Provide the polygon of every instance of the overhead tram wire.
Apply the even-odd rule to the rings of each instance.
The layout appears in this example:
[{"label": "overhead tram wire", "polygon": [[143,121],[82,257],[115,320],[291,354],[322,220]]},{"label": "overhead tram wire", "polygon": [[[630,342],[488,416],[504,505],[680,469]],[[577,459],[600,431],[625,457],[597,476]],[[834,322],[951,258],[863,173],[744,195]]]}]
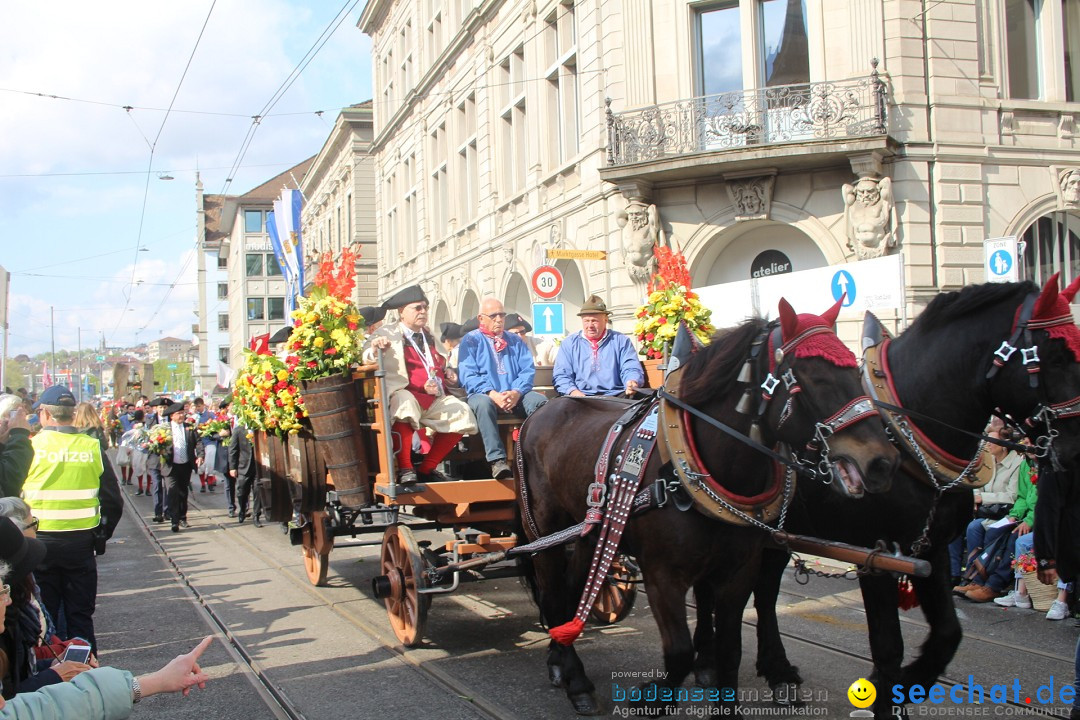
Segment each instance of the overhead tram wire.
[{"label": "overhead tram wire", "polygon": [[219,194],[225,195],[242,163],[244,157],[249,148],[260,123],[283,96],[333,35],[344,20],[358,4],[360,0],[346,0],[345,3],[286,78],[259,112],[252,116],[252,120],[236,158],[232,164]]},{"label": "overhead tram wire", "polygon": [[160,138],[200,43],[215,7],[217,0],[212,0],[210,7],[177,85],[171,100],[153,141],[150,145],[150,151],[147,168],[136,244],[135,244],[131,278],[124,294],[125,298],[124,306],[118,318],[116,327],[110,335],[115,335],[126,312],[130,306],[135,286],[135,279],[142,242],[142,236],[144,228],[149,189],[156,146]]}]

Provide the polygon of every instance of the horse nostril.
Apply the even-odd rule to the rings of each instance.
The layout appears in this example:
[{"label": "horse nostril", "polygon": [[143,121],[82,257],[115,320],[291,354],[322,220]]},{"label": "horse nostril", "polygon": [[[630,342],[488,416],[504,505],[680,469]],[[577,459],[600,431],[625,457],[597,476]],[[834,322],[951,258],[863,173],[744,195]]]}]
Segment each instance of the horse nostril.
[{"label": "horse nostril", "polygon": [[889,460],[883,457],[876,457],[871,463],[869,469],[870,477],[881,483],[890,483],[899,463],[899,457],[895,456]]}]

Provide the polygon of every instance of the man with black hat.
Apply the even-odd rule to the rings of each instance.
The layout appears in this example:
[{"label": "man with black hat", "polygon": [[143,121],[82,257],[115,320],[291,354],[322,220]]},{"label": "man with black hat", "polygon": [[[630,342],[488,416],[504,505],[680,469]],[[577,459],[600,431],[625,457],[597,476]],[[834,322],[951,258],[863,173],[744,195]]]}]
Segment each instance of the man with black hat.
[{"label": "man with black hat", "polygon": [[506,315],[502,302],[492,296],[482,300],[478,318],[479,328],[467,334],[460,345],[459,366],[460,382],[468,394],[468,403],[475,415],[493,477],[498,478],[510,477],[513,473],[507,461],[507,452],[500,435],[497,420],[499,413],[513,414],[524,419],[545,403],[547,398],[532,390],[535,376],[535,368],[528,350],[518,336],[503,332]]},{"label": "man with black hat", "polygon": [[460,324],[452,322],[442,322],[440,326],[440,339],[447,354],[445,374],[447,393],[464,400],[467,396],[460,384],[458,376],[458,347],[464,333]]},{"label": "man with black hat", "polygon": [[[398,468],[397,481],[404,484],[420,481],[441,481],[449,479],[436,468],[464,435],[476,433],[476,425],[468,406],[463,401],[446,393],[445,360],[436,348],[434,338],[427,329],[429,303],[420,286],[411,286],[395,294],[384,303],[384,307],[398,311],[399,322],[381,328],[369,336],[364,353],[365,362],[376,362],[376,351],[383,351],[382,360],[387,390],[390,397],[389,411],[395,440],[395,460]],[[411,454],[414,432],[422,427],[432,430],[435,434],[429,451],[419,467],[413,468]]]},{"label": "man with black hat", "polygon": [[203,458],[203,450],[196,430],[185,423],[185,411],[182,403],[174,403],[166,408],[171,432],[172,446],[161,458],[161,475],[167,497],[168,508],[172,532],[179,532],[181,524],[187,528],[188,496],[192,474],[197,466],[201,466]]},{"label": "man with black hat", "polygon": [[553,372],[553,386],[561,395],[580,396],[634,394],[644,381],[644,373],[636,351],[628,337],[608,328],[610,313],[600,296],[591,295],[582,306],[578,314],[582,322],[582,330],[571,335],[563,341],[555,361]]},{"label": "man with black hat", "polygon": [[[154,453],[148,453],[147,460],[147,471],[152,487],[154,506],[153,522],[158,523],[163,522],[168,513],[168,501],[161,475],[160,466],[160,456]],[[156,425],[166,421],[165,410],[172,402],[166,397],[158,397],[146,403],[151,411],[144,417],[144,426],[147,431]]]},{"label": "man with black hat", "polygon": [[365,306],[358,309],[365,322],[365,331],[369,334],[380,328],[387,311],[385,307],[379,307]]},{"label": "man with black hat", "polygon": [[23,496],[39,520],[38,537],[47,546],[47,557],[36,576],[46,608],[62,627],[66,627],[68,637],[84,637],[96,648],[93,620],[97,589],[96,551],[104,552],[103,540],[111,537],[123,511],[122,497],[115,474],[97,439],[80,433],[72,426],[76,399],[66,387],[55,385],[44,390],[34,407],[39,413],[43,429],[32,441],[35,456],[23,488]]},{"label": "man with black hat", "polygon": [[545,340],[540,340],[531,335],[533,327],[524,317],[517,313],[508,313],[504,326],[507,333],[518,335],[525,344],[533,358],[534,364],[538,367],[552,366],[558,351],[558,346],[553,342]]}]

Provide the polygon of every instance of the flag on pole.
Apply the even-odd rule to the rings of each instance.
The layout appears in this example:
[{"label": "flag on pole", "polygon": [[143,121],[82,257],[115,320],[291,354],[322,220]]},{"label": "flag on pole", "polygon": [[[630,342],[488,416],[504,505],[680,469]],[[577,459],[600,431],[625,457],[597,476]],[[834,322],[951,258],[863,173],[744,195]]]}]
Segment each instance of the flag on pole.
[{"label": "flag on pole", "polygon": [[235,374],[230,366],[219,360],[216,382],[219,387],[226,388],[230,387],[233,381]]},{"label": "flag on pole", "polygon": [[259,355],[266,355],[270,354],[269,343],[270,333],[266,333],[261,335],[257,335],[252,337],[249,345],[249,349]]},{"label": "flag on pole", "polygon": [[44,388],[49,388],[53,383],[53,379],[49,372],[48,366],[46,362],[43,362],[42,380],[42,384]]}]

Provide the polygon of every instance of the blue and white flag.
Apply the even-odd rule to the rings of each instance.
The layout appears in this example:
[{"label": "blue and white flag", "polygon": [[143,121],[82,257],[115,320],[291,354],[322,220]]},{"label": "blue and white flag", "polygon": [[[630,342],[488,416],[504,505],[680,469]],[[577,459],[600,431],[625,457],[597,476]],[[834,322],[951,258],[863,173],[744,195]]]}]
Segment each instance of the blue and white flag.
[{"label": "blue and white flag", "polygon": [[281,197],[274,202],[273,222],[281,249],[281,253],[278,257],[285,277],[289,285],[291,297],[288,301],[290,309],[295,306],[295,298],[303,293],[304,283],[303,257],[301,229],[301,214],[303,199],[299,190],[283,189]]}]

